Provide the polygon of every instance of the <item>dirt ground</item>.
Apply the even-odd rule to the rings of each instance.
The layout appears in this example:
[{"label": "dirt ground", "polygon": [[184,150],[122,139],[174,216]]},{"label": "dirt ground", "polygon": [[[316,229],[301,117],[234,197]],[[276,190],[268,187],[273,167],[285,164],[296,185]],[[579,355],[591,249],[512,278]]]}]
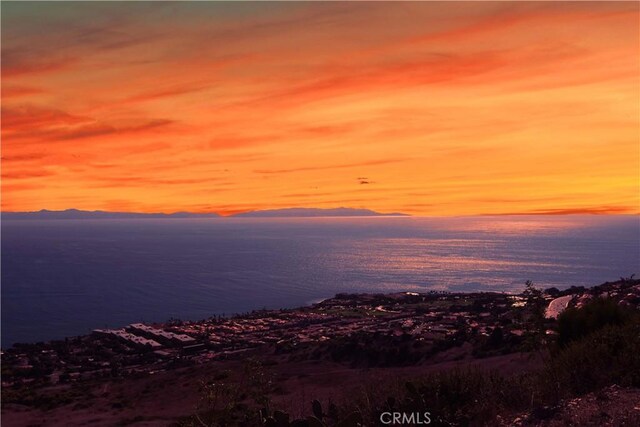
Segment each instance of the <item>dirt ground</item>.
[{"label": "dirt ground", "polygon": [[[113,380],[97,380],[89,385],[88,395],[67,405],[44,411],[18,405],[6,405],[2,411],[2,427],[43,426],[61,427],[82,426],[166,426],[180,418],[194,413],[201,395],[200,386],[202,380],[211,378],[223,371],[231,372],[230,380],[243,370],[244,360],[216,361],[192,367],[157,373],[144,378]],[[457,367],[476,366],[508,372],[534,367],[538,363],[526,355],[514,354],[477,360],[465,357],[464,349],[458,349],[448,354],[441,354],[433,363],[409,367],[360,369],[325,361],[288,362],[284,356],[269,356],[264,359],[269,363],[267,369],[274,377],[279,390],[273,397],[274,406],[287,411],[294,417],[311,414],[310,401],[317,399],[324,403],[330,401],[339,403],[343,398],[351,398],[362,387],[378,381],[398,379],[409,379],[418,375]],[[62,392],[62,387],[52,388],[48,392]]]},{"label": "dirt ground", "polygon": [[537,413],[522,414],[505,422],[502,426],[522,426],[551,427],[578,426],[609,427],[631,427],[640,426],[640,389],[624,388],[614,385],[596,393],[591,393],[581,397],[564,401],[556,407],[548,408]]}]

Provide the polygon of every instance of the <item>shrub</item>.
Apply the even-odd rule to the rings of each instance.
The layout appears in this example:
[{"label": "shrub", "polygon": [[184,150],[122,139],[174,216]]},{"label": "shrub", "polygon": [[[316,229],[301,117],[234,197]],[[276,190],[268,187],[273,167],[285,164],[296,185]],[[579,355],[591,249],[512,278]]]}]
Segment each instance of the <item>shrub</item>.
[{"label": "shrub", "polygon": [[561,313],[558,319],[558,343],[562,348],[571,342],[583,337],[607,325],[619,325],[631,320],[635,315],[632,309],[622,307],[614,301],[610,299],[596,298],[580,308],[571,307]]},{"label": "shrub", "polygon": [[[640,386],[640,324],[635,316],[627,313],[629,320],[621,324],[606,324],[617,316],[592,317],[599,319],[591,325],[600,325],[599,321],[606,323],[589,334],[590,328],[584,330],[585,334],[559,349],[551,358],[547,359],[542,369],[511,376],[506,376],[500,373],[473,369],[448,371],[424,376],[409,383],[404,388],[392,383],[376,384],[363,389],[361,398],[346,403],[342,411],[358,408],[369,423],[375,423],[376,414],[389,409],[411,412],[429,411],[437,421],[433,425],[492,425],[499,414],[527,411],[538,414],[557,404],[560,400],[599,390],[611,384],[636,387]],[[609,308],[603,310],[589,308],[577,318],[592,318],[591,312],[608,313],[617,310]],[[609,305],[598,303],[596,307]]]},{"label": "shrub", "polygon": [[589,335],[568,344],[546,365],[544,377],[554,383],[552,393],[560,397],[591,392],[611,384],[615,384],[627,386],[640,386],[640,326],[639,322],[630,322],[623,325],[612,325],[604,326]]}]

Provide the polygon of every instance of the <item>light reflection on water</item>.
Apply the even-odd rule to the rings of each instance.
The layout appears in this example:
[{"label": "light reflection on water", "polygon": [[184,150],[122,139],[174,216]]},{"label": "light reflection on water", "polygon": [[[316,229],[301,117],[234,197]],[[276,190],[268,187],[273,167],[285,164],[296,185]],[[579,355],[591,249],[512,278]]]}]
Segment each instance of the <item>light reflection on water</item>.
[{"label": "light reflection on water", "polygon": [[548,233],[563,232],[568,232],[576,228],[583,227],[589,224],[589,218],[579,217],[565,218],[567,217],[555,217],[552,222],[546,217],[521,217],[517,216],[505,218],[505,217],[488,216],[467,221],[456,222],[450,220],[448,229],[453,230],[483,233],[499,233],[503,235],[522,235]]},{"label": "light reflection on water", "polygon": [[119,326],[136,321],[163,321],[171,317],[196,319],[262,308],[290,307],[333,296],[337,292],[376,292],[441,290],[464,291],[479,290],[518,291],[528,279],[542,286],[592,285],[640,272],[640,223],[638,217],[555,217],[403,218],[256,219],[59,221],[2,221],[2,344],[86,333],[96,327]]}]

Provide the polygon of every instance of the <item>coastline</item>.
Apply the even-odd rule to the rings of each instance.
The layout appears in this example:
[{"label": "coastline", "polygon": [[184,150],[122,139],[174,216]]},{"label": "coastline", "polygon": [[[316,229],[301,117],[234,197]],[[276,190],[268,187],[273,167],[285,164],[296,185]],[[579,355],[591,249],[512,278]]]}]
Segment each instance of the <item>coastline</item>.
[{"label": "coastline", "polygon": [[[55,413],[53,425],[80,425],[99,412],[95,425],[109,425],[135,417],[143,405],[145,414],[154,413],[164,426],[188,415],[193,402],[197,402],[202,378],[218,378],[222,372],[229,372],[230,381],[242,381],[240,374],[252,360],[273,372],[284,391],[272,398],[281,407],[292,411],[306,400],[299,390],[308,390],[317,399],[350,401],[355,384],[373,384],[383,379],[389,384],[401,378],[460,369],[520,374],[541,369],[546,356],[527,350],[530,341],[541,337],[528,319],[540,308],[547,309],[553,302],[570,297],[569,307],[578,308],[595,300],[609,300],[620,306],[638,311],[640,307],[640,280],[628,278],[591,287],[573,287],[562,291],[552,288],[543,291],[529,287],[519,294],[488,292],[454,293],[435,291],[426,293],[398,292],[387,294],[339,294],[311,305],[291,309],[261,310],[226,318],[216,317],[199,321],[173,321],[148,325],[133,324],[116,331],[96,330],[93,334],[44,343],[14,346],[2,352],[3,419],[11,420],[11,425],[30,425]],[[557,320],[548,316],[543,321],[546,341],[557,335]],[[163,384],[179,384],[186,388],[179,399]],[[125,400],[139,402],[132,407]],[[610,393],[633,393],[625,390]]]},{"label": "coastline", "polygon": [[[145,323],[156,328],[165,329],[190,334],[197,334],[197,331],[181,330],[184,325],[206,325],[212,322],[217,323],[221,322],[264,317],[286,313],[304,313],[326,306],[342,306],[345,300],[348,306],[354,306],[358,307],[370,305],[371,301],[394,299],[401,300],[415,298],[420,299],[438,297],[448,300],[455,300],[461,298],[476,298],[480,296],[491,296],[497,298],[513,298],[515,307],[522,298],[522,292],[504,291],[453,292],[444,290],[433,290],[425,292],[418,292],[412,290],[387,293],[340,293],[328,298],[317,298],[297,307],[269,309],[256,309],[243,313],[232,313],[228,315],[215,315],[206,319],[190,320],[172,318],[166,321]],[[607,282],[590,287],[580,286],[572,286],[563,290],[552,288],[544,290],[547,300],[546,317],[555,318],[573,302],[579,300],[578,296],[591,295],[600,295],[603,290],[624,282],[624,281]],[[47,345],[52,343],[85,338],[91,334],[82,334],[38,342],[24,343],[15,343],[2,350],[6,351],[15,345],[26,346],[43,344]],[[116,330],[130,328],[132,324],[117,326]],[[634,280],[632,276],[626,283],[640,283],[638,279]],[[636,285],[630,286],[635,289]]]},{"label": "coastline", "polygon": [[3,349],[15,342],[33,342],[86,334],[94,328],[122,326],[139,321],[162,322],[172,317],[189,321],[225,313],[243,313],[258,308],[298,307],[313,299],[331,296],[339,292],[388,292],[400,289],[417,292],[435,288],[456,291],[519,291],[527,278],[540,286],[564,288],[573,285],[590,285],[639,270],[636,220],[582,219],[571,217],[512,220],[454,220],[441,222],[423,218],[401,219],[378,217],[370,219],[296,220],[239,218],[220,221],[180,219],[170,220],[39,221],[7,221],[2,224],[3,253],[16,255],[3,257],[2,273],[3,297],[12,303],[3,305]]},{"label": "coastline", "polygon": [[[464,308],[475,304],[474,312],[484,310],[481,317],[491,317],[489,312],[499,307],[498,311],[503,313],[526,305],[525,293],[487,291],[483,292],[454,292],[434,290],[426,292],[405,291],[389,293],[338,293],[334,297],[314,299],[302,306],[292,308],[262,309],[225,316],[218,315],[198,320],[171,319],[167,321],[146,323],[156,329],[158,334],[162,331],[171,334],[179,334],[193,338],[193,343],[230,342],[229,337],[217,337],[211,330],[231,330],[238,335],[242,335],[242,340],[247,340],[247,333],[257,332],[260,337],[273,330],[283,329],[281,318],[292,318],[292,328],[306,329],[309,325],[336,322],[375,325],[388,314],[394,320],[414,316],[425,317],[425,312],[431,310],[426,316],[441,320],[446,316],[451,329],[439,328],[447,334],[454,332],[453,327],[459,319],[470,316]],[[619,303],[640,307],[640,279],[627,278],[590,287],[573,286],[563,290],[552,288],[543,290],[546,319],[556,319],[561,312],[570,306],[579,307],[592,298],[605,295],[618,299]],[[3,354],[18,347],[47,347],[64,342],[89,340],[98,333],[103,333],[105,329],[95,329],[92,334],[79,335],[35,343],[17,343],[3,350]],[[133,331],[141,322],[105,330],[133,332],[133,336],[152,338],[149,333]],[[272,339],[252,341],[246,348],[280,341]],[[179,348],[183,345],[173,345],[169,341],[160,346]],[[246,328],[228,326],[246,323]],[[266,320],[279,319],[271,324],[265,325]],[[304,338],[298,342],[314,342]],[[140,350],[151,350],[143,345]],[[135,342],[129,342],[133,347],[137,346]],[[229,344],[234,348],[238,344]]]}]

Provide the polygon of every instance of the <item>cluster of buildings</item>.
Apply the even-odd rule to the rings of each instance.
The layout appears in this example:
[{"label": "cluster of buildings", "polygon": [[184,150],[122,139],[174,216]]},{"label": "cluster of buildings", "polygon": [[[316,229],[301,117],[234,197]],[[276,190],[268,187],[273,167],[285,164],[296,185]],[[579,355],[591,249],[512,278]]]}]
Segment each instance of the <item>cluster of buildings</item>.
[{"label": "cluster of buildings", "polygon": [[117,338],[134,346],[139,347],[147,347],[155,350],[161,348],[162,346],[160,343],[152,339],[147,338],[136,335],[128,332],[124,329],[96,329],[92,331],[94,334],[104,336],[109,336]]},{"label": "cluster of buildings", "polygon": [[1,354],[3,366],[8,366],[3,377],[3,387],[21,383],[31,383],[35,381],[53,383],[94,378],[118,376],[134,373],[146,373],[163,370],[179,361],[183,361],[191,355],[198,353],[205,349],[205,344],[186,334],[138,323],[119,329],[94,329],[91,335],[68,338],[63,341],[55,341],[33,344],[19,344]]},{"label": "cluster of buildings", "polygon": [[180,334],[156,328],[140,323],[136,323],[129,325],[128,329],[134,333],[144,336],[148,336],[166,345],[173,346],[171,345],[184,346],[193,345],[197,341],[192,337],[185,334]]},{"label": "cluster of buildings", "polygon": [[409,336],[424,343],[435,343],[463,330],[487,336],[501,321],[501,315],[511,310],[514,302],[507,294],[454,295],[450,294],[418,294],[409,292],[386,295],[343,295],[312,306],[291,310],[260,311],[239,317],[196,322],[182,322],[172,328],[195,337],[205,344],[206,351],[199,359],[206,360],[239,351],[260,347],[285,347],[293,349],[359,334],[394,337]]},{"label": "cluster of buildings", "polygon": [[114,337],[136,348],[143,349],[157,350],[163,347],[181,347],[183,348],[196,345],[196,340],[192,337],[186,334],[176,333],[157,328],[140,323],[134,323],[123,329],[96,329],[92,331],[94,335],[105,337]]},{"label": "cluster of buildings", "polygon": [[[230,318],[216,318],[200,321],[176,321],[157,327],[136,322],[122,329],[95,329],[91,335],[44,343],[17,345],[2,354],[3,383],[29,382],[35,379],[53,382],[64,380],[123,375],[134,372],[155,372],[177,366],[230,357],[239,353],[259,348],[261,352],[294,351],[353,336],[390,337],[390,343],[393,339],[417,341],[437,348],[459,336],[471,342],[495,335],[498,328],[500,337],[513,337],[513,342],[524,333],[522,314],[527,304],[524,296],[494,293],[445,294],[433,292],[425,294],[407,292],[382,295],[366,294],[337,296],[312,306],[289,310],[260,311]],[[640,307],[640,280],[617,282],[588,289],[575,289],[546,293],[547,317],[554,318],[567,306],[579,305],[592,298],[603,296],[615,298],[619,303]]]}]

